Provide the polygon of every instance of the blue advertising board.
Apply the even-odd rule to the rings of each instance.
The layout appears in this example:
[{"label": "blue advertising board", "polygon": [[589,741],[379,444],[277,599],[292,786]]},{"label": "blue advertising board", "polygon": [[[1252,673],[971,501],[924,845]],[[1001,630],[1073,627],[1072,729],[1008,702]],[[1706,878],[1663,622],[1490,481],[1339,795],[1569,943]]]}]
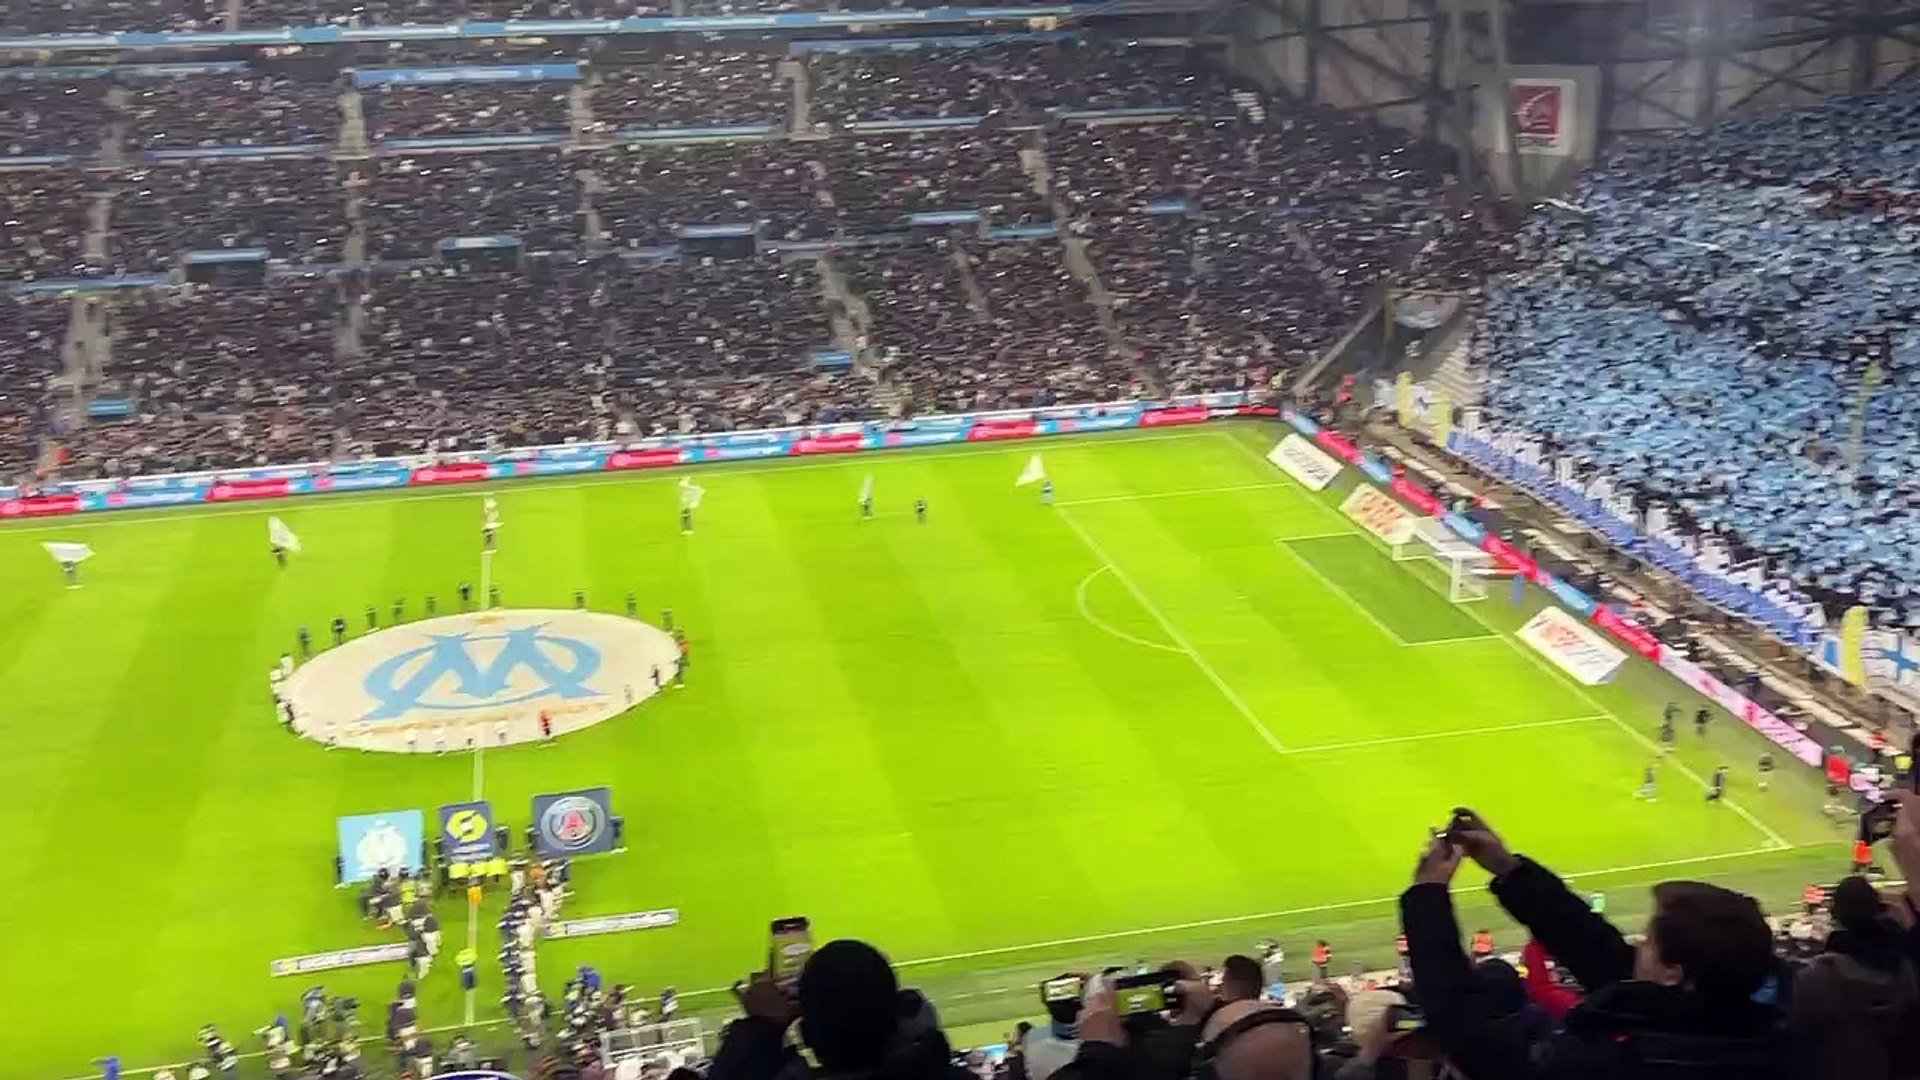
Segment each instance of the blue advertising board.
[{"label": "blue advertising board", "polygon": [[438,810],[439,835],[445,860],[450,863],[473,863],[491,859],[499,854],[494,831],[495,818],[489,801],[480,800],[443,805]]},{"label": "blue advertising board", "polygon": [[614,847],[610,791],[607,786],[566,792],[535,795],[532,801],[535,850],[542,856],[563,857],[610,852]]},{"label": "blue advertising board", "polygon": [[424,831],[424,815],[419,809],[344,816],[337,820],[338,853],[342,864],[341,880],[347,884],[370,880],[382,869],[397,872],[403,869],[413,872],[423,871],[422,850]]}]

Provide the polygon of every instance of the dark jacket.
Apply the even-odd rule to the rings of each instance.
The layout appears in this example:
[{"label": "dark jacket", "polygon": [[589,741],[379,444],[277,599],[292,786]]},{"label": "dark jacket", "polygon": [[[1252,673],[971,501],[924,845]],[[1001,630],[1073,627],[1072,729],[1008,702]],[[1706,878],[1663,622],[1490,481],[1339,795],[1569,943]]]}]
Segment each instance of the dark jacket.
[{"label": "dark jacket", "polygon": [[735,1020],[723,1033],[721,1045],[707,1074],[709,1080],[974,1080],[972,1073],[952,1061],[952,1051],[931,1005],[917,991],[905,990],[899,996],[900,1016],[884,1060],[876,1069],[850,1072],[810,1068],[803,1058],[785,1042],[786,1024],[750,1016]]},{"label": "dark jacket", "polygon": [[1809,1080],[1907,1080],[1920,1077],[1920,978],[1900,936],[1889,927],[1884,932],[1859,934],[1839,929],[1827,941],[1826,952],[1809,963],[1797,976],[1789,1019],[1801,1076]]},{"label": "dark jacket", "polygon": [[1409,957],[1429,1028],[1444,1053],[1462,1072],[1479,1080],[1765,1080],[1786,1075],[1786,1045],[1774,1010],[1748,1003],[1712,1010],[1692,991],[1633,980],[1634,949],[1625,938],[1550,872],[1523,857],[1518,867],[1492,885],[1497,900],[1589,991],[1586,999],[1566,1015],[1564,1030],[1544,1038],[1496,1009],[1489,989],[1467,962],[1447,885],[1412,886],[1401,898],[1403,926],[1409,940]]},{"label": "dark jacket", "polygon": [[1192,1072],[1192,1060],[1198,1041],[1199,1027],[1191,1024],[1168,1024],[1130,1033],[1127,1047],[1116,1047],[1106,1043],[1083,1042],[1074,1060],[1054,1073],[1054,1080],[1185,1080]]}]

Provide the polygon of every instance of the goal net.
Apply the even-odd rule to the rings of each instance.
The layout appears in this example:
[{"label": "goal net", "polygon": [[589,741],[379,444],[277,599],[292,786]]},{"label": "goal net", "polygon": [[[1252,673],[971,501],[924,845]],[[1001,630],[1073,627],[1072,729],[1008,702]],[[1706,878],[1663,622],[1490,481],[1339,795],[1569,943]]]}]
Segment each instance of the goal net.
[{"label": "goal net", "polygon": [[1417,521],[1407,540],[1393,546],[1393,558],[1400,562],[1423,561],[1432,563],[1447,573],[1449,601],[1459,603],[1481,600],[1488,596],[1489,580],[1503,575],[1496,570],[1489,555],[1456,535],[1438,520],[1429,518]]}]

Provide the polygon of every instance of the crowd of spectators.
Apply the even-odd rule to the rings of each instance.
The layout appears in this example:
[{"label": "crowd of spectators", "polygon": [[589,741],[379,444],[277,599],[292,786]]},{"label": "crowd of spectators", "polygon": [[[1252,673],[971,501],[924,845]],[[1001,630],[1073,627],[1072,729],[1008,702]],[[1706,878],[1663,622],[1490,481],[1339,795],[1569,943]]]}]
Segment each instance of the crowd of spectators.
[{"label": "crowd of spectators", "polygon": [[716,51],[670,53],[643,63],[597,68],[592,76],[591,108],[595,123],[603,135],[622,131],[739,125],[785,126],[792,98],[789,84],[778,76],[777,60],[765,54]]},{"label": "crowd of spectators", "polygon": [[807,144],[824,172],[822,183],[829,191],[839,227],[852,232],[884,232],[905,228],[908,214],[978,211],[997,226],[1052,222],[1052,211],[1027,172],[1019,135],[983,129],[935,129],[926,131],[874,133]]},{"label": "crowd of spectators", "polygon": [[48,422],[49,380],[63,371],[62,352],[71,315],[71,303],[60,299],[25,299],[0,302],[0,484],[14,482],[31,471],[39,456],[39,440]]},{"label": "crowd of spectators", "polygon": [[519,237],[528,251],[571,250],[581,245],[580,186],[572,171],[574,159],[554,150],[381,157],[371,164],[357,167],[349,174],[349,187],[362,190],[369,258],[406,259],[432,255],[439,240],[454,237],[505,235]]},{"label": "crowd of spectators", "polygon": [[0,170],[0,277],[23,279],[63,276],[84,271],[83,256],[90,206],[96,191],[86,174],[71,168],[35,168],[19,170]]},{"label": "crowd of spectators", "polygon": [[594,155],[587,198],[597,214],[603,242],[615,247],[651,247],[675,243],[682,225],[699,224],[759,225],[764,239],[822,238],[831,230],[831,204],[823,197],[822,171],[805,144],[771,141],[685,144],[676,146],[631,146]]},{"label": "crowd of spectators", "polygon": [[340,263],[347,232],[345,194],[330,162],[315,158],[219,159],[158,165],[121,174],[121,187],[112,201],[113,260],[124,268],[147,271],[169,269],[183,251],[225,249],[266,249],[270,258],[309,263]]},{"label": "crowd of spectators", "polygon": [[570,128],[570,97],[575,83],[564,81],[445,83],[389,83],[361,91],[371,134],[377,139],[553,134],[566,134]]},{"label": "crowd of spectators", "polygon": [[0,34],[52,34],[79,31],[211,31],[225,28],[225,4],[212,0],[7,0],[0,8]]},{"label": "crowd of spectators", "polygon": [[137,81],[127,86],[126,116],[129,146],[139,149],[227,146],[281,146],[332,143],[341,128],[340,87],[334,83],[259,72],[242,73],[179,75]]},{"label": "crowd of spectators", "polygon": [[1833,615],[1859,601],[1871,605],[1886,624],[1920,626],[1920,482],[1913,473],[1920,435],[1910,418],[1920,403],[1920,332],[1913,329],[1920,275],[1911,204],[1897,196],[1920,165],[1920,150],[1909,136],[1920,109],[1920,92],[1909,86],[1621,146],[1589,174],[1571,199],[1579,211],[1538,217],[1530,240],[1545,261],[1537,273],[1494,294],[1485,338],[1490,382],[1486,413],[1493,430],[1541,439],[1550,452],[1668,509],[1688,535],[1733,547],[1733,565],[1762,563],[1764,579],[1790,583]]},{"label": "crowd of spectators", "polygon": [[13,78],[0,80],[0,156],[29,156],[94,153],[99,149],[108,117],[103,80],[60,82]]},{"label": "crowd of spectators", "polygon": [[906,394],[913,410],[925,413],[1108,400],[1129,396],[1138,386],[1137,374],[1114,350],[1097,319],[1084,283],[1073,279],[1058,242],[980,244],[938,241],[849,252],[841,260],[852,284],[865,298],[871,320],[870,344],[880,352],[888,379]]},{"label": "crowd of spectators", "polygon": [[[998,1064],[954,1053],[933,1006],[871,944],[839,939],[815,950],[791,987],[758,972],[734,987],[742,1013],[726,1027],[706,1080],[794,1080],[855,1075],[907,1080],[1400,1080],[1425,1076],[1483,1080],[1854,1080],[1913,1076],[1920,998],[1920,888],[1902,883],[1882,891],[1864,876],[1845,878],[1811,926],[1829,929],[1823,941],[1790,952],[1778,949],[1775,929],[1754,897],[1700,881],[1667,881],[1651,888],[1651,914],[1632,938],[1546,867],[1517,853],[1472,810],[1456,809],[1450,827],[1414,855],[1413,884],[1399,896],[1399,969],[1331,978],[1332,949],[1320,939],[1309,955],[1317,976],[1292,993],[1275,974],[1285,960],[1276,942],[1202,972],[1186,962],[1058,976],[1034,988],[1047,1013],[1039,1025],[1019,1024]],[[1529,938],[1516,957],[1500,954],[1485,927],[1464,939],[1451,884],[1459,867],[1470,860],[1491,876],[1491,896]],[[1890,852],[1908,881],[1920,880],[1920,797],[1902,791]]]},{"label": "crowd of spectators", "polygon": [[[1444,160],[1401,135],[1337,113],[1294,107],[1269,113],[1194,48],[1047,37],[1021,44],[808,56],[816,136],[601,148],[388,154],[336,163],[318,157],[155,165],[100,175],[114,190],[99,269],[169,270],[183,250],[260,247],[290,263],[343,263],[357,230],[374,272],[350,276],[345,304],[360,347],[335,350],[331,333],[285,353],[328,372],[280,417],[276,446],[363,452],[585,438],[607,431],[689,431],[873,416],[888,409],[959,410],[1111,399],[1139,392],[1263,388],[1332,342],[1390,273],[1419,257],[1443,274],[1485,242],[1443,199]],[[662,46],[589,61],[588,103],[600,135],[643,128],[757,122],[783,127],[792,91],[774,54]],[[183,321],[120,364],[124,325],[108,368],[135,383],[136,419],[98,429],[101,450],[76,455],[76,466],[247,460],[229,414],[205,405],[230,384],[220,368],[171,386],[157,374],[194,339]],[[303,112],[338,114],[338,85],[250,73],[132,84],[133,143],[297,141]],[[573,83],[383,85],[360,92],[376,139],[566,131]],[[0,192],[37,226],[0,237],[0,264],[23,274],[80,271],[91,196],[79,170],[0,174]],[[828,298],[809,261],[657,259],[691,225],[750,225],[761,240],[834,242],[861,320]],[[447,238],[516,236],[532,259],[514,273],[445,272],[392,265],[435,256]],[[1165,107],[1183,114],[1136,125],[1007,127],[1003,115],[1043,120],[1042,109]],[[841,130],[844,119],[976,114],[994,118],[978,126],[885,132]],[[190,139],[180,135],[198,91],[220,116]],[[258,290],[233,294],[239,319],[260,318]],[[1037,242],[987,241],[987,230],[1027,226]],[[855,367],[816,366],[814,352],[846,348]],[[206,310],[216,300],[197,294],[148,305]],[[954,227],[946,240],[909,234]]]},{"label": "crowd of spectators", "polygon": [[814,53],[810,59],[815,119],[834,123],[951,117],[1041,119],[1048,109],[1085,110],[1159,108],[1205,115],[1232,111],[1225,72],[1217,59],[1189,46],[1144,45],[1126,41],[1038,39],[972,46]]}]

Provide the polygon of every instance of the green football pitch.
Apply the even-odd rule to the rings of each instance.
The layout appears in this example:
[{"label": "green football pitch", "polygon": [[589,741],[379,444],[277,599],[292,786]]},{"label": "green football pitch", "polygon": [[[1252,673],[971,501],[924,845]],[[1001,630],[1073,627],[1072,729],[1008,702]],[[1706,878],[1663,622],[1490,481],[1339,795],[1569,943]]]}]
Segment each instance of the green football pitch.
[{"label": "green football pitch", "polygon": [[[1315,495],[1261,459],[1285,429],[1243,421],[1203,428],[707,468],[695,534],[680,533],[676,473],[501,484],[495,491],[506,524],[492,571],[508,607],[571,607],[576,588],[607,612],[635,591],[647,618],[670,606],[692,639],[689,685],[555,744],[485,752],[483,793],[517,830],[533,793],[609,784],[629,850],[580,862],[567,916],[677,907],[678,927],[542,944],[540,971],[550,993],[582,961],[647,992],[671,983],[698,1009],[724,1008],[726,986],[764,956],[769,919],[806,914],[817,936],[873,940],[961,1026],[1035,1013],[1034,981],[1061,970],[1179,955],[1207,962],[1277,935],[1301,961],[1317,936],[1334,942],[1338,965],[1391,966],[1394,905],[1428,832],[1458,802],[1474,805],[1521,849],[1610,897],[1612,912],[1633,920],[1649,883],[1691,875],[1749,888],[1783,911],[1805,882],[1843,870],[1842,836],[1821,817],[1818,777],[1792,764],[1764,794],[1753,787],[1761,739],[1722,714],[1703,739],[1685,729],[1654,803],[1634,799],[1663,702],[1697,703],[1639,661],[1606,687],[1581,688],[1508,635],[1545,597],[1449,603],[1443,576],[1425,563],[1398,563],[1335,509],[1353,476]],[[301,624],[315,628],[406,597],[410,611],[479,577],[479,491],[467,488],[34,523],[0,530],[0,791],[10,852],[0,883],[0,998],[8,1002],[7,1074],[44,1080],[85,1075],[100,1054],[143,1068],[192,1056],[197,1025],[216,1022],[239,1044],[313,982],[362,999],[370,1032],[401,973],[397,964],[273,980],[270,959],[393,940],[358,918],[351,892],[331,887],[335,816],[463,801],[473,792],[475,759],[329,750],[281,730],[264,679]],[[459,1024],[463,1012],[450,947],[421,990],[423,1025]],[[38,544],[54,538],[93,545],[83,588],[68,590]],[[492,905],[481,917],[482,1023],[498,1017]],[[1516,946],[1469,870],[1459,882],[1466,917]],[[267,553],[266,516],[281,515],[306,545],[283,572]],[[1011,481],[1037,449],[1057,485],[1057,507]],[[1723,760],[1735,770],[1730,802],[1707,804],[1700,779]],[[450,946],[466,934],[465,906],[447,898],[441,911]],[[870,473],[878,514],[862,521],[855,496]]]}]

